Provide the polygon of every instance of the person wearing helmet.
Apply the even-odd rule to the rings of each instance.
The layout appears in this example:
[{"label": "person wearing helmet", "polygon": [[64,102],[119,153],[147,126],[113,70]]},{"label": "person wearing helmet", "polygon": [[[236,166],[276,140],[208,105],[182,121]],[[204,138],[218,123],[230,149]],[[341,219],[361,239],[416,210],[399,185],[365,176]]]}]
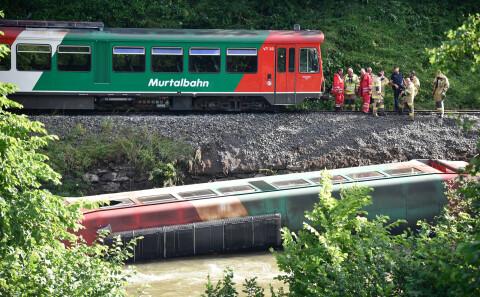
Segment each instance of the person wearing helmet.
[{"label": "person wearing helmet", "polygon": [[332,91],[332,93],[335,97],[335,110],[336,112],[340,111],[343,107],[344,103],[344,84],[343,69],[339,69],[334,75]]},{"label": "person wearing helmet", "polygon": [[417,96],[419,92],[420,88],[420,82],[417,76],[415,71],[411,71],[409,77],[415,88],[415,96]]},{"label": "person wearing helmet", "polygon": [[385,89],[389,82],[388,78],[385,77],[384,72],[382,69],[378,74],[373,76],[373,80],[372,97],[373,101],[372,112],[374,116],[385,116],[384,103],[385,93]]},{"label": "person wearing helmet", "polygon": [[359,84],[359,80],[358,76],[354,73],[352,68],[348,68],[347,73],[347,74],[344,79],[345,90],[344,95],[345,93],[345,102],[346,108],[351,109],[349,110],[355,111],[356,90],[357,90]]},{"label": "person wearing helmet", "polygon": [[446,97],[446,93],[450,86],[448,78],[440,71],[437,71],[437,74],[435,79],[433,83],[433,96],[435,103],[437,112],[439,117],[443,119],[444,113],[444,101]]},{"label": "person wearing helmet", "polygon": [[372,79],[370,75],[363,68],[361,69],[360,88],[360,94],[362,98],[362,111],[363,113],[367,113],[369,112],[370,102],[372,83]]},{"label": "person wearing helmet", "polygon": [[410,79],[411,78],[406,78],[405,81],[404,86],[405,86],[403,99],[400,105],[400,112],[403,113],[404,107],[408,108],[409,112],[409,116],[411,120],[414,120],[414,100],[416,92],[416,90],[414,84]]}]

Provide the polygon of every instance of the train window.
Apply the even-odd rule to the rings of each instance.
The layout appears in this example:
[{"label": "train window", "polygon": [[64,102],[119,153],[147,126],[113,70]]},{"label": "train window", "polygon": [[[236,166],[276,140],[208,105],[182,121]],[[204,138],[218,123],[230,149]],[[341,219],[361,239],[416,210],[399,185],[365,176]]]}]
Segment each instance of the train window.
[{"label": "train window", "polygon": [[176,199],[173,195],[167,194],[163,194],[159,195],[156,195],[140,197],[136,198],[136,200],[137,200],[143,204],[152,204],[162,202],[167,202],[176,200]]},{"label": "train window", "polygon": [[289,48],[288,71],[290,72],[294,72],[295,70],[295,48]]},{"label": "train window", "polygon": [[122,198],[120,199],[115,199],[109,200],[104,204],[100,206],[100,209],[113,208],[117,207],[121,207],[135,204],[130,199],[126,198]]},{"label": "train window", "polygon": [[252,187],[248,185],[240,185],[238,186],[223,187],[217,190],[223,194],[235,194],[248,193],[255,192],[255,189]]},{"label": "train window", "polygon": [[[336,184],[337,183],[341,183],[346,181],[348,180],[344,177],[340,175],[334,175],[331,179],[332,183]],[[320,177],[316,177],[318,178],[313,178],[309,180],[313,182],[316,184],[319,184],[320,182]]]},{"label": "train window", "polygon": [[142,47],[113,47],[113,60],[112,62],[113,66],[113,70],[117,72],[145,72],[145,49]]},{"label": "train window", "polygon": [[394,176],[412,175],[416,175],[424,172],[414,167],[409,167],[407,168],[402,168],[386,170],[383,171],[389,175]]},{"label": "train window", "polygon": [[73,46],[59,45],[57,52],[57,64],[58,70],[63,71],[90,71],[91,67],[91,50],[90,46]]},{"label": "train window", "polygon": [[183,72],[183,48],[167,48],[153,47],[152,50],[151,63],[153,72]]},{"label": "train window", "polygon": [[11,69],[11,61],[10,46],[6,44],[1,44],[5,46],[10,50],[2,57],[0,57],[0,71],[7,71]]},{"label": "train window", "polygon": [[16,49],[17,53],[17,60],[16,64],[17,70],[22,71],[45,71],[51,69],[51,45],[29,44],[18,44]]},{"label": "train window", "polygon": [[296,179],[294,180],[287,180],[281,181],[271,182],[271,184],[278,188],[282,189],[286,188],[290,188],[300,186],[304,186],[309,185],[311,184],[307,181],[302,179]]},{"label": "train window", "polygon": [[262,191],[275,191],[276,189],[276,188],[262,180],[255,180],[257,181],[253,181],[249,182],[249,183],[257,188]]},{"label": "train window", "polygon": [[371,171],[369,172],[365,172],[353,173],[346,175],[349,177],[353,179],[359,180],[364,179],[377,178],[381,177],[385,177],[385,175],[379,172],[375,171]]},{"label": "train window", "polygon": [[202,198],[213,197],[217,196],[217,194],[211,190],[207,189],[202,189],[204,190],[197,190],[193,191],[183,192],[177,193],[183,198],[189,199],[196,198]]},{"label": "train window", "polygon": [[319,71],[318,54],[317,49],[315,48],[304,48],[300,49],[300,60],[299,71],[302,73],[315,73]]},{"label": "train window", "polygon": [[277,72],[285,72],[286,70],[286,49],[284,48],[278,48],[277,53]]},{"label": "train window", "polygon": [[189,52],[189,71],[195,73],[216,73],[220,72],[220,49],[195,48],[191,48]]},{"label": "train window", "polygon": [[227,49],[227,72],[238,73],[257,73],[257,66],[258,62],[257,55],[257,49]]}]

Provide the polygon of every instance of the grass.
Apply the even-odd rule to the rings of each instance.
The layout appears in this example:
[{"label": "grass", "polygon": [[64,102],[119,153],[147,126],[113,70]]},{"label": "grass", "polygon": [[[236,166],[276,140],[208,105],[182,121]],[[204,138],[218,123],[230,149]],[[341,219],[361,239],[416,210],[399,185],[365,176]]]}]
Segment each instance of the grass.
[{"label": "grass", "polygon": [[[322,48],[324,71],[329,85],[337,68],[354,67],[356,74],[363,67],[371,66],[375,72],[383,68],[389,76],[394,65],[399,65],[404,73],[415,70],[422,84],[420,92],[416,99],[416,108],[433,108],[432,87],[436,67],[430,65],[425,49],[439,46],[445,37],[444,32],[457,27],[465,20],[468,14],[480,11],[478,0],[455,1],[451,0],[360,0],[342,1],[320,0],[268,0],[260,1],[242,0],[233,2],[228,5],[219,5],[217,0],[203,0],[151,1],[147,0],[125,1],[88,0],[88,6],[75,1],[65,2],[60,5],[54,0],[32,1],[21,0],[8,2],[4,7],[7,18],[20,19],[104,21],[106,26],[113,27],[207,28],[282,29],[292,29],[295,23],[301,24],[302,29],[319,29],[325,33],[326,38]],[[480,108],[480,87],[478,73],[476,75],[466,72],[450,71],[448,75],[451,85],[446,102],[446,108]],[[391,105],[392,95],[388,90],[386,105]]]},{"label": "grass", "polygon": [[[428,55],[424,49],[438,46],[444,37],[444,32],[458,26],[465,18],[466,13],[478,11],[480,7],[476,6],[474,1],[464,1],[460,3],[449,1],[362,1],[348,3],[337,1],[325,5],[317,21],[308,22],[308,27],[322,29],[326,35],[326,40],[323,49],[324,68],[329,87],[334,72],[339,68],[353,67],[357,75],[360,68],[371,66],[375,73],[384,68],[388,77],[394,66],[398,65],[404,74],[408,74],[411,70],[415,70],[421,82],[421,89],[415,101],[417,108],[428,109],[434,109],[434,103],[431,95],[434,76],[437,69],[429,63]],[[480,108],[480,88],[473,75],[467,71],[460,73],[451,70],[448,74],[451,85],[445,104],[447,109],[462,108],[460,109]],[[393,96],[391,91],[387,89],[386,100],[387,107],[392,106]]]},{"label": "grass", "polygon": [[103,121],[99,134],[87,131],[81,124],[76,125],[68,135],[51,144],[45,152],[49,156],[52,167],[63,176],[63,185],[50,187],[53,192],[60,195],[83,195],[91,191],[91,185],[82,180],[83,175],[94,170],[122,166],[127,167],[134,171],[137,178],[150,179],[153,185],[160,186],[181,182],[180,168],[194,155],[191,146],[183,142],[161,137],[145,129],[134,128],[113,129],[111,121]]}]

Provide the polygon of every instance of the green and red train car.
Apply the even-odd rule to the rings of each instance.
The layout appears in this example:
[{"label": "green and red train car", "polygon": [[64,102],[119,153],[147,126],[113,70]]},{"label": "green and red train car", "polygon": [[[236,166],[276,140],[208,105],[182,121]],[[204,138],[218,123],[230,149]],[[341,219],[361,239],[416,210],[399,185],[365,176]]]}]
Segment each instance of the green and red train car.
[{"label": "green and red train car", "polygon": [[[82,223],[85,228],[79,233],[89,244],[96,239],[99,231],[105,229],[111,232],[110,239],[118,235],[125,241],[140,236],[144,237],[137,246],[135,252],[135,260],[215,253],[257,249],[264,249],[281,244],[280,228],[285,226],[296,232],[300,229],[305,219],[304,212],[313,208],[314,203],[318,201],[320,172],[308,172],[283,175],[226,181],[93,196],[81,198],[93,201],[108,201],[105,205],[97,209],[86,211]],[[406,220],[411,227],[420,219],[432,220],[441,210],[447,201],[445,193],[445,182],[457,178],[459,169],[466,167],[466,162],[437,160],[414,160],[406,162],[331,170],[334,196],[338,197],[340,189],[354,185],[373,187],[372,197],[373,203],[366,208],[369,216],[386,215],[392,220]],[[75,202],[77,198],[68,198],[69,202]]]},{"label": "green and red train car", "polygon": [[321,31],[291,31],[172,29],[130,29],[104,28],[102,23],[81,23],[2,20],[0,24],[0,31],[4,32],[0,42],[11,48],[10,54],[0,61],[0,81],[14,83],[20,88],[13,98],[23,103],[26,108],[67,109],[96,109],[117,106],[152,108],[163,108],[177,110],[262,110],[272,106],[297,104],[308,98],[319,98],[322,93],[323,77],[320,47],[325,37]]}]

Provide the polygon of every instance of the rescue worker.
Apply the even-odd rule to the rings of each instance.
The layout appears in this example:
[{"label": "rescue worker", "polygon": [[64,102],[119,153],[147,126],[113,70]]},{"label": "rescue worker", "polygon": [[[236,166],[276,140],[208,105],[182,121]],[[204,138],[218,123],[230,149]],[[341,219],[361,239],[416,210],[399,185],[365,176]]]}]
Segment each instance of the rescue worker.
[{"label": "rescue worker", "polygon": [[[367,70],[366,69],[368,75],[370,76],[372,84],[370,87],[373,91],[373,79],[375,75],[374,76],[373,71],[371,67],[368,67]],[[370,110],[373,110],[373,103],[374,101],[371,95],[370,100]]]},{"label": "rescue worker", "polygon": [[411,71],[409,77],[415,88],[415,96],[417,96],[419,92],[420,88],[420,82],[417,76],[415,71]]},{"label": "rescue worker", "polygon": [[347,73],[347,74],[344,79],[345,90],[344,95],[345,93],[345,102],[346,108],[351,109],[349,110],[355,111],[356,90],[357,90],[359,84],[359,80],[358,76],[354,73],[352,68],[348,68]]},{"label": "rescue worker", "polygon": [[392,74],[390,79],[394,95],[394,111],[397,112],[399,111],[399,97],[403,90],[403,76],[400,72],[399,66],[395,66]]},{"label": "rescue worker", "polygon": [[344,103],[344,84],[343,69],[339,69],[334,75],[333,83],[332,92],[335,97],[335,111],[337,112],[341,110],[342,110]]},{"label": "rescue worker", "polygon": [[435,101],[436,109],[439,117],[443,119],[444,113],[444,100],[446,97],[446,93],[449,88],[449,81],[447,77],[439,70],[433,83],[433,97]]},{"label": "rescue worker", "polygon": [[363,113],[367,113],[369,112],[371,92],[372,83],[372,79],[370,75],[363,68],[361,69],[360,88],[360,95],[362,98],[362,111]]},{"label": "rescue worker", "polygon": [[385,77],[383,69],[378,73],[378,77],[377,75],[373,76],[372,99],[373,99],[372,110],[373,115],[377,117],[378,116],[385,116],[384,103],[385,93],[385,89],[389,83],[389,79]]},{"label": "rescue worker", "polygon": [[416,92],[416,90],[414,84],[410,79],[411,78],[407,78],[405,79],[405,83],[404,96],[401,98],[403,99],[401,103],[400,110],[402,114],[404,109],[406,106],[409,110],[409,116],[411,120],[414,120],[414,99]]}]

